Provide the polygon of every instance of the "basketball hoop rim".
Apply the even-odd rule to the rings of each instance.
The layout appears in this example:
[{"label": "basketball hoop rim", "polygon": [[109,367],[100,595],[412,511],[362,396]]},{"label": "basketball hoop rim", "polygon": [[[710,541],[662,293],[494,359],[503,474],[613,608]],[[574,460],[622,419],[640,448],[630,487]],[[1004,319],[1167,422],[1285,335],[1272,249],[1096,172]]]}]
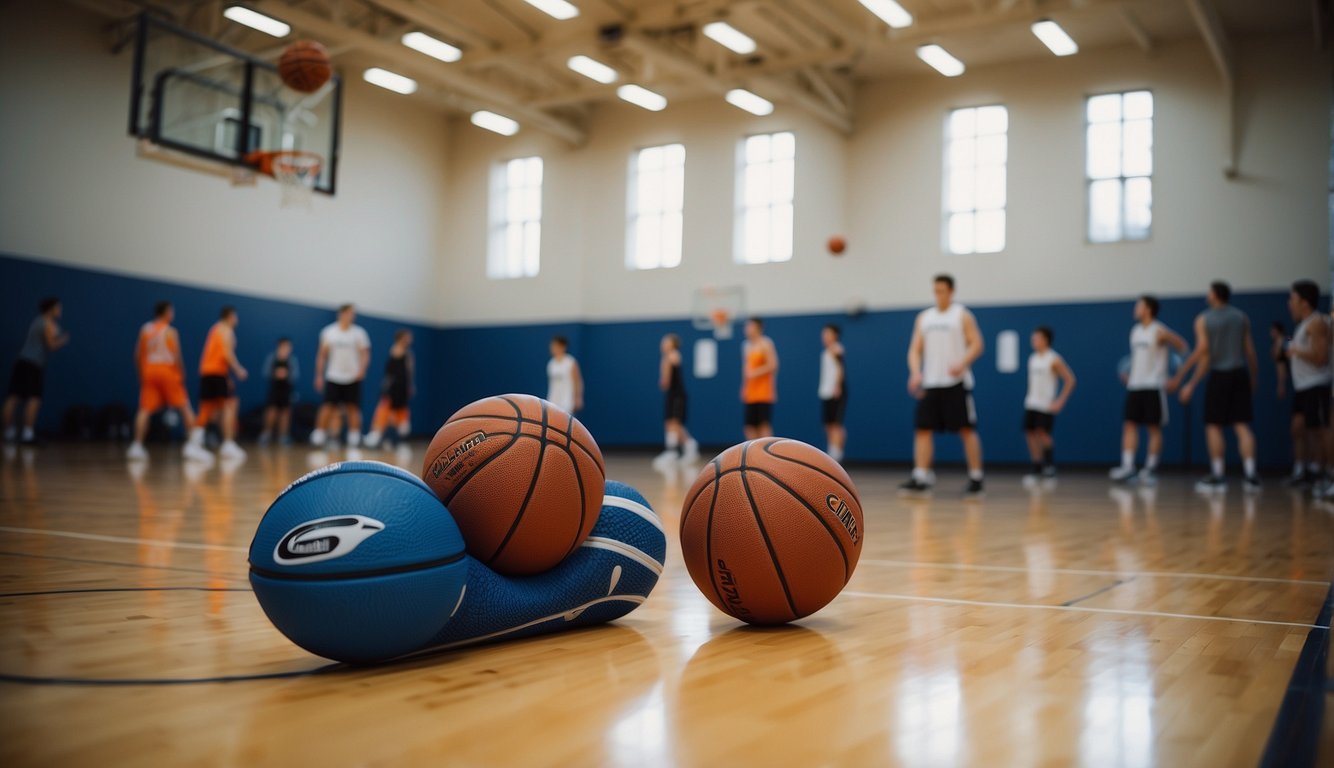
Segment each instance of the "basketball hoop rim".
[{"label": "basketball hoop rim", "polygon": [[257,172],[265,175],[274,176],[274,169],[285,162],[289,163],[294,160],[306,160],[312,162],[314,174],[318,176],[324,157],[314,152],[295,150],[274,150],[272,151],[255,151],[246,155],[245,161],[256,168]]}]

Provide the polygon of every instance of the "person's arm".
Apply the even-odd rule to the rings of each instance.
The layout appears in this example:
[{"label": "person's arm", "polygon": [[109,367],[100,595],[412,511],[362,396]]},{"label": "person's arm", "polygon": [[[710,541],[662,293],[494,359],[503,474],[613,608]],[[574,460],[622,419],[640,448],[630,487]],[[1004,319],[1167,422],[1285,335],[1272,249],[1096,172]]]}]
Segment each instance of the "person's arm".
[{"label": "person's arm", "polygon": [[314,375],[314,389],[318,392],[322,392],[324,381],[323,377],[328,353],[327,345],[322,335],[319,344]]},{"label": "person's arm", "polygon": [[836,343],[833,350],[837,370],[836,383],[834,393],[835,398],[842,397],[843,393],[844,383],[846,377],[844,353],[844,348],[840,343]]},{"label": "person's arm", "polygon": [[923,348],[924,344],[923,336],[921,331],[920,314],[914,324],[914,328],[907,355],[907,362],[910,374],[907,387],[912,395],[917,396],[921,389],[922,381]]},{"label": "person's arm", "polygon": [[1072,369],[1064,362],[1063,358],[1057,357],[1052,364],[1053,371],[1058,377],[1062,383],[1060,393],[1052,404],[1051,409],[1052,414],[1059,414],[1064,408],[1075,388],[1077,381]]},{"label": "person's arm", "polygon": [[582,411],[584,402],[583,395],[583,380],[580,367],[577,360],[571,359],[571,376],[574,389],[575,405],[575,411]]},{"label": "person's arm", "polygon": [[1244,345],[1244,352],[1246,357],[1252,391],[1258,390],[1258,358],[1253,340],[1251,335],[1249,319],[1245,322]]},{"label": "person's arm", "polygon": [[272,380],[274,371],[274,365],[276,356],[276,352],[270,352],[266,357],[262,369],[262,375],[265,380]]},{"label": "person's arm", "polygon": [[187,372],[186,371],[182,354],[180,348],[179,335],[175,328],[170,328],[166,330],[167,336],[167,342],[175,360],[175,364],[183,380]]},{"label": "person's arm", "polygon": [[137,373],[142,376],[144,364],[145,351],[144,347],[145,343],[143,333],[140,332],[136,340],[134,355],[135,368]]},{"label": "person's arm", "polygon": [[363,334],[359,350],[360,372],[357,380],[364,380],[369,366],[370,358],[370,342],[368,337]]},{"label": "person's arm", "polygon": [[415,357],[411,351],[406,352],[406,368],[409,399],[415,398]]},{"label": "person's arm", "polygon": [[1329,342],[1329,329],[1323,321],[1310,324],[1308,335],[1310,340],[1306,349],[1299,349],[1289,344],[1289,357],[1306,361],[1317,367],[1322,367],[1328,362]]},{"label": "person's arm", "polygon": [[745,378],[755,378],[777,372],[778,362],[776,348],[770,340],[766,339],[760,343],[763,345],[765,362],[753,369],[744,373]]},{"label": "person's arm", "polygon": [[661,391],[665,391],[669,388],[671,362],[670,355],[664,355],[660,362],[660,367],[659,386]]},{"label": "person's arm", "polygon": [[300,370],[297,358],[294,354],[289,354],[287,362],[288,362],[288,373],[287,380],[294,385],[298,379]]},{"label": "person's arm", "polygon": [[248,378],[248,372],[240,363],[235,354],[236,341],[234,331],[229,330],[224,341],[224,354],[230,368],[235,372],[238,379],[243,381]]},{"label": "person's arm", "polygon": [[57,324],[51,319],[47,317],[44,328],[44,343],[48,351],[54,351],[59,349],[68,343],[68,334],[60,333]]},{"label": "person's arm", "polygon": [[1202,314],[1196,320],[1194,325],[1196,338],[1196,346],[1178,372],[1169,383],[1169,390],[1175,388],[1193,370],[1193,374],[1186,385],[1181,388],[1179,398],[1182,403],[1189,403],[1200,381],[1208,374],[1211,352],[1204,318]]},{"label": "person's arm", "polygon": [[962,327],[966,345],[964,358],[949,369],[950,374],[955,377],[962,376],[983,353],[985,348],[985,344],[974,316],[969,311],[963,314]]}]

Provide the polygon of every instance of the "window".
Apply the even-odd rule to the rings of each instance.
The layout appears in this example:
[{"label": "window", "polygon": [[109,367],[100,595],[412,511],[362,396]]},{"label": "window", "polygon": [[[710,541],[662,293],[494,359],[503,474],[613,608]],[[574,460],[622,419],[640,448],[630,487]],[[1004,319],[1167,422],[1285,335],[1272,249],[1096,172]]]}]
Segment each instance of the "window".
[{"label": "window", "polygon": [[793,216],[795,137],[791,131],[747,137],[741,146],[739,169],[738,210],[736,220],[735,256],[737,263],[756,264],[789,261],[793,251]]},{"label": "window", "polygon": [[1147,239],[1151,233],[1152,176],[1152,140],[1153,95],[1148,90],[1092,96],[1087,100],[1087,151],[1086,174],[1088,182],[1088,241],[1098,243]]},{"label": "window", "polygon": [[945,250],[952,254],[995,253],[1004,250],[1006,237],[1006,193],[1008,112],[1005,106],[985,106],[953,110],[949,115],[946,126],[944,229]]},{"label": "window", "polygon": [[632,159],[630,169],[627,241],[627,267],[631,269],[671,268],[680,265],[682,253],[682,216],[685,149],[681,143],[640,149]]},{"label": "window", "polygon": [[518,158],[500,164],[493,170],[492,179],[488,266],[488,277],[495,279],[530,277],[538,275],[541,229],[543,163],[540,157]]}]

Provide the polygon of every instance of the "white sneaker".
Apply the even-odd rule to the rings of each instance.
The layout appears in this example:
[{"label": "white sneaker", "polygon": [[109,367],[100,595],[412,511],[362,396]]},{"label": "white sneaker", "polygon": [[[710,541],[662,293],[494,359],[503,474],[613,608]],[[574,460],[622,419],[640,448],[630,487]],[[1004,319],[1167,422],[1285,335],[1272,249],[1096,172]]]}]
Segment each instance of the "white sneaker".
[{"label": "white sneaker", "polygon": [[1127,482],[1133,479],[1138,475],[1137,470],[1133,467],[1120,466],[1109,471],[1108,478],[1116,482]]},{"label": "white sneaker", "polygon": [[239,446],[234,440],[227,440],[221,447],[219,453],[224,458],[238,460],[243,460],[246,456],[246,451]]},{"label": "white sneaker", "polygon": [[652,463],[654,467],[664,466],[676,461],[678,455],[674,449],[666,449],[660,453],[653,459]]},{"label": "white sneaker", "polygon": [[1137,473],[1136,477],[1141,486],[1149,487],[1157,484],[1157,477],[1156,472],[1152,469],[1145,467]]},{"label": "white sneaker", "polygon": [[310,436],[310,445],[318,447],[324,447],[327,437],[327,436],[324,430],[320,429],[314,429]]},{"label": "white sneaker", "polygon": [[699,450],[699,446],[696,440],[692,438],[686,441],[682,458],[683,461],[689,463],[697,461],[700,457]]},{"label": "white sneaker", "polygon": [[363,443],[366,449],[373,450],[378,448],[382,439],[382,432],[373,430],[365,435]]},{"label": "white sneaker", "polygon": [[131,444],[126,454],[127,460],[134,461],[146,461],[149,457],[147,451],[141,443],[136,442]]},{"label": "white sneaker", "polygon": [[201,445],[191,443],[187,443],[183,448],[182,453],[185,459],[189,461],[198,461],[208,463],[212,463],[215,459],[213,454]]}]

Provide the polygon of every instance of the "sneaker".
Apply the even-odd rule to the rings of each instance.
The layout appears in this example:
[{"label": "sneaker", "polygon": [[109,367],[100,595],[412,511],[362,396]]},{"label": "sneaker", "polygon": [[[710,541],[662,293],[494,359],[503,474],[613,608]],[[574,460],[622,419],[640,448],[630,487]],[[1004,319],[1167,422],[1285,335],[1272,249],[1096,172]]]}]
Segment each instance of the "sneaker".
[{"label": "sneaker", "polygon": [[1146,487],[1155,486],[1158,480],[1155,470],[1145,467],[1136,474],[1136,478],[1139,484]]},{"label": "sneaker", "polygon": [[271,435],[267,432],[263,432],[258,438],[257,442],[259,446],[268,446],[271,441]]},{"label": "sneaker", "polygon": [[291,437],[288,435],[283,435],[279,440],[279,444],[282,446],[290,446],[292,443]]},{"label": "sneaker", "polygon": [[327,436],[324,430],[320,429],[314,429],[310,435],[310,445],[317,447],[324,447],[327,439]]},{"label": "sneaker", "polygon": [[1222,493],[1226,492],[1226,483],[1225,479],[1219,476],[1211,474],[1199,480],[1194,486],[1196,493],[1209,494]]},{"label": "sneaker", "polygon": [[984,480],[971,479],[970,478],[963,491],[964,498],[980,498],[985,496]]},{"label": "sneaker", "polygon": [[900,495],[923,495],[929,493],[932,489],[932,484],[923,482],[914,477],[910,479],[900,484],[898,488]]},{"label": "sneaker", "polygon": [[351,446],[346,449],[345,456],[348,461],[360,461],[364,459],[364,455],[362,451],[359,447]]},{"label": "sneaker", "polygon": [[1119,482],[1129,482],[1137,477],[1137,470],[1133,467],[1120,466],[1109,471],[1108,476],[1112,481]]},{"label": "sneaker", "polygon": [[366,449],[371,450],[378,448],[383,437],[381,431],[372,431],[367,433],[364,439],[364,445]]},{"label": "sneaker", "polygon": [[1047,465],[1042,468],[1041,474],[1043,479],[1049,480],[1053,480],[1057,478],[1057,468],[1053,465]]},{"label": "sneaker", "polygon": [[220,447],[220,453],[223,458],[238,460],[242,460],[246,457],[246,453],[234,440],[228,440]]},{"label": "sneaker", "polygon": [[1248,475],[1243,478],[1243,489],[1248,493],[1259,493],[1262,489],[1262,483],[1258,475],[1251,474],[1253,475]]},{"label": "sneaker", "polygon": [[9,427],[4,430],[3,437],[4,442],[11,443],[16,441],[18,434],[17,429],[13,427]]},{"label": "sneaker", "polygon": [[1311,487],[1311,491],[1313,498],[1320,499],[1331,498],[1334,494],[1334,482],[1319,480],[1315,480]]},{"label": "sneaker", "polygon": [[674,462],[677,458],[677,454],[675,450],[670,449],[666,449],[653,458],[652,465],[655,467],[662,467],[667,466]]},{"label": "sneaker", "polygon": [[189,461],[197,461],[207,463],[213,462],[215,458],[213,454],[201,445],[193,443],[187,443],[183,448],[182,453],[185,459]]},{"label": "sneaker", "polygon": [[699,451],[699,446],[696,440],[692,438],[686,441],[682,458],[682,460],[688,463],[698,461],[700,456]]},{"label": "sneaker", "polygon": [[1041,473],[1032,472],[1022,476],[1022,485],[1026,488],[1035,488],[1041,483],[1042,477]]},{"label": "sneaker", "polygon": [[148,453],[141,443],[136,442],[131,444],[126,454],[127,460],[134,461],[146,461],[148,458]]},{"label": "sneaker", "polygon": [[1304,470],[1291,476],[1285,481],[1285,485],[1290,488],[1304,488],[1313,485],[1313,478],[1309,473]]},{"label": "sneaker", "polygon": [[35,435],[28,435],[21,438],[19,445],[26,447],[37,447],[41,445],[40,441],[37,439]]}]

